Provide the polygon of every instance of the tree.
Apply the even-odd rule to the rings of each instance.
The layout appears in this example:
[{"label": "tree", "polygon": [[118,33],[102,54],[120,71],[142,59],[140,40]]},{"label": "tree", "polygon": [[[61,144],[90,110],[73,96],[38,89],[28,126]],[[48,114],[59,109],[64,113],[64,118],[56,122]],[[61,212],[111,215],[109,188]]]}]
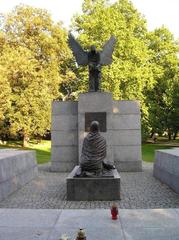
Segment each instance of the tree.
[{"label": "tree", "polygon": [[171,139],[171,135],[174,128],[173,124],[177,125],[173,122],[177,122],[177,118],[174,118],[179,114],[175,111],[179,110],[176,104],[176,96],[178,100],[178,95],[176,91],[178,88],[179,83],[178,78],[178,67],[179,61],[177,57],[178,48],[177,44],[174,40],[173,36],[166,27],[161,27],[152,32],[148,34],[149,42],[149,48],[151,51],[151,62],[153,65],[153,71],[155,82],[154,88],[147,93],[149,112],[149,118],[151,127],[153,132],[157,132],[161,133],[166,130],[168,131],[169,139]]},{"label": "tree", "polygon": [[4,72],[4,79],[7,79],[9,85],[12,93],[11,96],[11,108],[9,112],[6,116],[9,122],[11,134],[21,134],[25,146],[29,138],[35,135],[43,135],[50,127],[50,115],[51,101],[59,97],[59,86],[65,74],[62,70],[62,66],[70,56],[69,49],[66,42],[67,34],[60,24],[56,24],[52,21],[50,16],[47,11],[40,9],[22,5],[15,8],[10,14],[5,17],[1,27],[2,28],[6,38],[6,47],[2,55],[0,62]]},{"label": "tree", "polygon": [[[5,73],[4,68],[1,64],[0,67],[0,102],[0,129],[3,129],[4,124],[5,116],[10,107],[10,99],[11,89],[7,78]],[[0,31],[0,61],[1,63],[1,59],[3,52],[3,51],[5,47],[5,37],[2,31]]]},{"label": "tree", "polygon": [[[121,99],[140,100],[142,108],[142,122],[145,127],[144,133],[148,127],[148,109],[146,103],[146,91],[151,89],[154,83],[153,74],[153,67],[150,61],[151,54],[148,45],[146,22],[139,12],[135,8],[129,0],[121,0],[111,5],[108,0],[84,0],[82,8],[83,13],[74,17],[72,25],[72,29],[78,33],[78,38],[83,47],[86,48],[93,44],[97,46],[99,51],[112,34],[116,37],[117,41],[113,55],[113,64],[109,67],[103,67],[102,74],[102,90],[113,92],[113,98],[117,100]],[[79,74],[80,79],[85,79],[78,88],[82,91],[86,91],[88,87],[87,70],[80,68],[81,70]]]}]

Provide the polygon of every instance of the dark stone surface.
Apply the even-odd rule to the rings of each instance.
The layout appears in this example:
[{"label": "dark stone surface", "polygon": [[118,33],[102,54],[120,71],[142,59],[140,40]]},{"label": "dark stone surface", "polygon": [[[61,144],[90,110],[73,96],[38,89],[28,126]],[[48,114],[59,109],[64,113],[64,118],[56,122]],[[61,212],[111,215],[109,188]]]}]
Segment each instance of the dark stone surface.
[{"label": "dark stone surface", "polygon": [[80,178],[82,177],[75,178],[76,171],[78,171],[79,166],[76,166],[73,170],[68,176],[66,180],[67,182],[67,200],[72,201],[92,201],[99,200],[103,201],[104,200],[109,201],[116,200],[120,200],[120,178],[119,174],[116,169],[111,170],[113,173],[113,177],[96,177],[90,178],[84,177],[86,178]]},{"label": "dark stone surface", "polygon": [[106,112],[86,112],[85,115],[85,131],[88,132],[90,131],[90,125],[92,121],[98,121],[99,123],[100,132],[106,132]]}]

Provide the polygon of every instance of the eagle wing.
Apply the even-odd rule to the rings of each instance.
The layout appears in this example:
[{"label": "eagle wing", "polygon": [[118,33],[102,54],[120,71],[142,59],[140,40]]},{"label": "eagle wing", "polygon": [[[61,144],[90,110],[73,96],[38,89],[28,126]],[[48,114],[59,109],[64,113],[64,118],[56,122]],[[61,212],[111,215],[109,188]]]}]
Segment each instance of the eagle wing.
[{"label": "eagle wing", "polygon": [[110,65],[112,62],[112,55],[114,48],[114,46],[116,42],[116,40],[114,36],[110,36],[112,37],[107,41],[103,47],[103,49],[100,53],[100,64],[103,65]]},{"label": "eagle wing", "polygon": [[79,43],[70,32],[68,38],[68,43],[72,51],[77,63],[79,64],[77,65],[87,65],[88,63],[88,53],[82,49],[81,45]]}]

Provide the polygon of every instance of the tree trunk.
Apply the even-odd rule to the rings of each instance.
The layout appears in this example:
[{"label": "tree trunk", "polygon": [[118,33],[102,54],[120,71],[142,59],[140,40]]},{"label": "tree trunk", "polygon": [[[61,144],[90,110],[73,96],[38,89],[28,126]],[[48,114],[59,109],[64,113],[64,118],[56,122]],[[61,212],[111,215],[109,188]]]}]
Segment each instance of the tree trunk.
[{"label": "tree trunk", "polygon": [[169,128],[168,133],[168,140],[171,141],[171,130]]},{"label": "tree trunk", "polygon": [[177,135],[178,131],[177,129],[174,133],[173,140],[176,140]]},{"label": "tree trunk", "polygon": [[24,134],[23,139],[23,147],[28,147],[29,137],[28,136]]}]

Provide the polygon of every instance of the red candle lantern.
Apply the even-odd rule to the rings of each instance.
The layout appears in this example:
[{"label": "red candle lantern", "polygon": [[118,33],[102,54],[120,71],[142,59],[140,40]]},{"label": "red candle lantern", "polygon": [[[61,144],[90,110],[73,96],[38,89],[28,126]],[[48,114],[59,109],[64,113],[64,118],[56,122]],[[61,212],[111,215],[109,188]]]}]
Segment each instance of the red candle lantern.
[{"label": "red candle lantern", "polygon": [[114,203],[111,208],[111,211],[112,219],[115,220],[119,217],[117,217],[118,213],[118,208],[116,204]]}]

